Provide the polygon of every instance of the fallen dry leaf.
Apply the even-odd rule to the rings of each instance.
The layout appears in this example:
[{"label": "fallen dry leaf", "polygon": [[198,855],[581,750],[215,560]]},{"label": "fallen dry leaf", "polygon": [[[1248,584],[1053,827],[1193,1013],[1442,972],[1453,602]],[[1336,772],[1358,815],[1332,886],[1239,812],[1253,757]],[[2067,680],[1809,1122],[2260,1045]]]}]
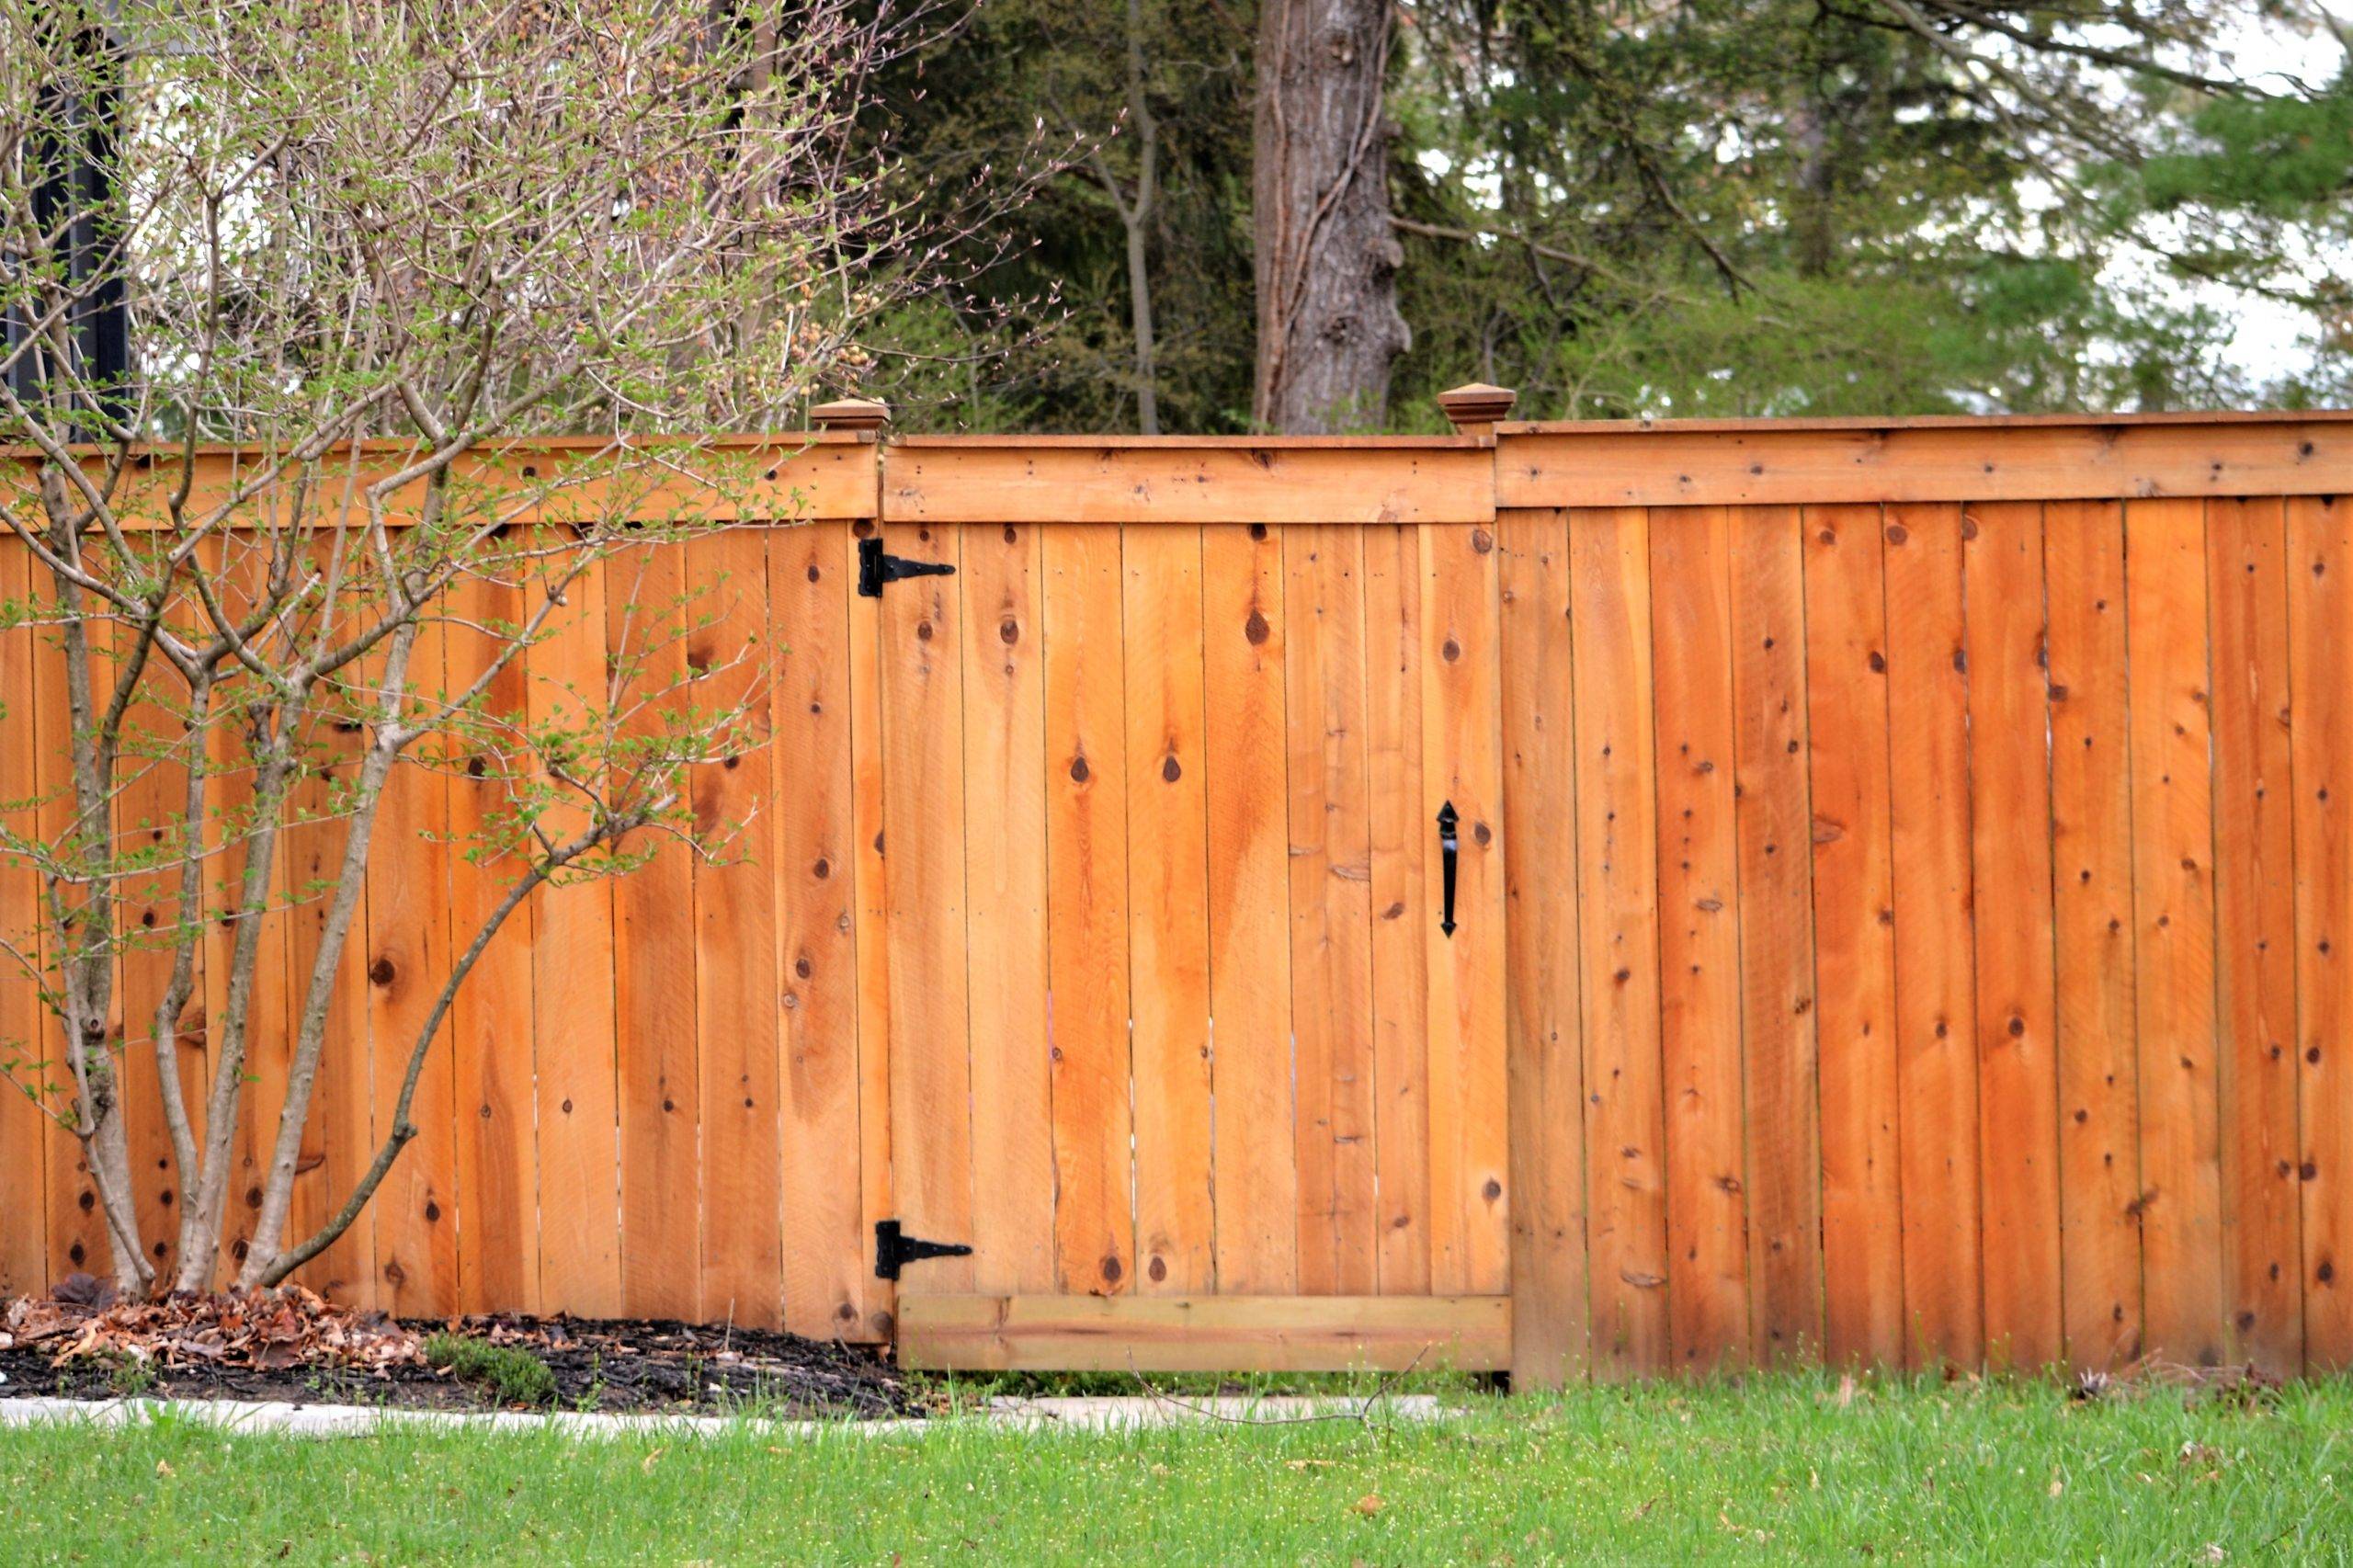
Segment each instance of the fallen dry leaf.
[{"label": "fallen dry leaf", "polygon": [[666,1450],[663,1448],[656,1448],[647,1454],[641,1464],[641,1472],[650,1475],[654,1471],[659,1460]]},{"label": "fallen dry leaf", "polygon": [[1359,1498],[1354,1506],[1354,1510],[1360,1515],[1369,1517],[1380,1514],[1386,1506],[1383,1500],[1378,1494],[1367,1494]]},{"label": "fallen dry leaf", "polygon": [[171,1478],[176,1473],[167,1460],[159,1459],[156,1462],[155,1472],[160,1478]]}]

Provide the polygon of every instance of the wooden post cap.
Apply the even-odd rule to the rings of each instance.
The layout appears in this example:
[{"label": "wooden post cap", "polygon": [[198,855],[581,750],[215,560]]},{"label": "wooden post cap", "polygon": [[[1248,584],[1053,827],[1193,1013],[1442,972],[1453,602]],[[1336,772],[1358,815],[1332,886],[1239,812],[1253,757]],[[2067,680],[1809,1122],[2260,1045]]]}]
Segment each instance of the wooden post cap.
[{"label": "wooden post cap", "polygon": [[1459,431],[1491,426],[1507,415],[1517,402],[1517,393],[1512,390],[1482,383],[1472,383],[1439,393],[1438,401],[1443,412]]},{"label": "wooden post cap", "polygon": [[830,431],[877,431],[889,420],[890,411],[887,404],[880,401],[852,398],[829,402],[813,407],[810,412],[811,420],[820,429]]}]

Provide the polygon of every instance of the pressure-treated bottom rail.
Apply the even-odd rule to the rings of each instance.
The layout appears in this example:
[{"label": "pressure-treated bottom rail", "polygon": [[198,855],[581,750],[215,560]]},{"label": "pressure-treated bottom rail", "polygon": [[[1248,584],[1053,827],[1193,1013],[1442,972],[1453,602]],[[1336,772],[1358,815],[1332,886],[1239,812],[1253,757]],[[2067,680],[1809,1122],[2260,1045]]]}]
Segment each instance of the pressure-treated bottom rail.
[{"label": "pressure-treated bottom rail", "polygon": [[1239,1368],[1289,1371],[1396,1370],[1415,1366],[1472,1371],[1502,1370],[1511,1364],[1511,1301],[1507,1296],[1388,1297],[910,1296],[901,1298],[899,1356],[902,1366],[963,1370],[1213,1371]]}]

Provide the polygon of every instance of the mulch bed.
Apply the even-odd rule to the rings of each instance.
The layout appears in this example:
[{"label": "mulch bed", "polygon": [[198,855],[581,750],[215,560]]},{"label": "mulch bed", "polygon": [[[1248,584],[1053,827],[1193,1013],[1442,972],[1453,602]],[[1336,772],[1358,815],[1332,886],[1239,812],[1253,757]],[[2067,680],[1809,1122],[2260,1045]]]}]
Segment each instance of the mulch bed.
[{"label": "mulch bed", "polygon": [[0,1396],[204,1398],[461,1411],[517,1408],[426,1360],[426,1337],[446,1331],[526,1351],[547,1366],[555,1381],[554,1408],[623,1413],[718,1413],[751,1407],[777,1415],[878,1418],[921,1414],[921,1407],[889,1364],[870,1350],[774,1332],[654,1320],[495,1317],[404,1322],[335,1305],[297,1286],[244,1296],[176,1297],[159,1301],[115,1300],[110,1286],[76,1275],[50,1297],[0,1301]]}]

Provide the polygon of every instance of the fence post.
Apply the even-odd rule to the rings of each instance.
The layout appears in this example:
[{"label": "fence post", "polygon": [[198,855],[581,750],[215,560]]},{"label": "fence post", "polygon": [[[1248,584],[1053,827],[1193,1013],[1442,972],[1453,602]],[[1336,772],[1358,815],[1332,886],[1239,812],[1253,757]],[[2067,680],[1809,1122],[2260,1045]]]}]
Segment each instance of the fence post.
[{"label": "fence post", "polygon": [[[1582,1371],[1586,1360],[1582,1185],[1584,1172],[1578,1030],[1558,1027],[1555,966],[1543,950],[1546,925],[1536,909],[1521,910],[1513,885],[1524,858],[1523,830],[1531,845],[1544,842],[1533,824],[1509,821],[1515,796],[1523,793],[1509,775],[1504,781],[1506,869],[1506,1040],[1508,1111],[1510,1239],[1509,1284],[1513,1311],[1510,1379],[1515,1390],[1554,1389]],[[1513,390],[1474,382],[1439,394],[1438,403],[1458,432],[1496,447],[1495,426],[1517,403]],[[1498,517],[1495,525],[1500,556],[1513,546]],[[1514,578],[1511,561],[1501,562],[1506,584]],[[1509,659],[1512,631],[1506,626],[1505,656]],[[1546,801],[1540,812],[1561,808]]]}]

